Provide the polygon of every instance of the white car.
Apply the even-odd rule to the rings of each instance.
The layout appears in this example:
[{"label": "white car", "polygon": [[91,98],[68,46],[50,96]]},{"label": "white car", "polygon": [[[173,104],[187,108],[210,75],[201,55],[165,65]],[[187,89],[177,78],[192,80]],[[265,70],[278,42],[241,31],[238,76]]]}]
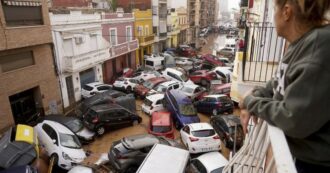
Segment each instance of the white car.
[{"label": "white car", "polygon": [[113,84],[113,88],[119,90],[125,91],[131,93],[129,92],[133,92],[133,91],[135,87],[135,86],[139,84],[139,81],[137,79],[131,78],[126,78],[120,77],[122,78],[118,78]]},{"label": "white car", "polygon": [[87,84],[86,84],[82,86],[82,91],[81,91],[83,99],[84,98],[88,98],[94,96],[95,94],[104,92],[109,90],[113,88],[111,87],[113,86],[99,82],[95,82]]},{"label": "white car", "polygon": [[167,90],[178,89],[182,88],[182,84],[176,81],[168,81],[163,83],[162,83],[157,86],[153,89],[148,92],[147,95],[147,96],[152,95],[158,93],[165,93]]},{"label": "white car", "polygon": [[218,79],[223,81],[225,83],[229,83],[231,82],[232,68],[230,67],[217,67],[212,70],[215,74],[216,73]]},{"label": "white car", "polygon": [[162,103],[162,102],[164,98],[164,94],[153,94],[155,95],[147,96],[144,100],[144,101],[142,105],[142,111],[149,115],[152,115],[153,111],[154,112],[160,111],[165,109]]},{"label": "white car", "polygon": [[219,58],[220,61],[225,64],[226,67],[231,67],[232,68],[233,67],[233,63],[231,62],[230,61],[228,58]]},{"label": "white car", "polygon": [[139,81],[139,82],[143,82],[152,78],[159,77],[162,75],[157,71],[141,71],[139,72],[134,73],[132,78],[133,78]]},{"label": "white car", "polygon": [[235,55],[235,48],[229,47],[225,47],[223,48],[219,51],[218,51],[220,55],[226,56],[230,58],[233,58]]},{"label": "white car", "polygon": [[165,58],[161,56],[149,56],[151,57],[146,57],[144,58],[145,62],[144,66],[146,67],[144,68],[155,70],[160,70],[164,68],[165,62]]},{"label": "white car", "polygon": [[163,77],[164,77],[169,80],[173,80],[179,82],[183,84],[195,84],[188,78],[187,74],[186,74],[183,72],[174,68],[166,68],[162,73]]},{"label": "white car", "polygon": [[193,62],[190,58],[182,57],[177,57],[179,58],[175,58],[176,64],[176,66],[180,67],[187,71],[188,71],[193,68]]},{"label": "white car", "polygon": [[229,163],[228,161],[221,153],[217,152],[211,152],[200,155],[196,158],[195,158],[190,161],[190,169],[189,169],[191,173],[198,173],[202,172],[207,173],[221,173],[224,167]]},{"label": "white car", "polygon": [[220,138],[216,133],[212,126],[210,124],[206,123],[194,123],[186,125],[180,130],[180,133],[182,141],[186,146],[190,153],[197,153],[215,151],[221,150],[221,145]]},{"label": "white car", "polygon": [[192,85],[184,85],[183,88],[180,89],[180,91],[181,91],[187,96],[191,99],[193,100],[199,96],[201,94],[207,90],[205,88],[195,84],[190,84]]},{"label": "white car", "polygon": [[54,164],[56,164],[60,167],[67,170],[71,169],[73,165],[76,165],[82,162],[86,157],[86,155],[78,139],[73,132],[63,125],[53,121],[45,120],[35,126],[34,128],[37,133],[40,144],[45,147],[45,149],[49,157],[54,159]]}]

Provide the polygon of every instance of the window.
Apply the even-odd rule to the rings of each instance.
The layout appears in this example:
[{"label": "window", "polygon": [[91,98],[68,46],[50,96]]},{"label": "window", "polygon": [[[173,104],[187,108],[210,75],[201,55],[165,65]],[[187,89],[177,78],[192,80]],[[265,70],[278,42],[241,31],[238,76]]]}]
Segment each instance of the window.
[{"label": "window", "polygon": [[112,88],[109,86],[100,86],[96,88],[98,89],[97,90],[101,91],[110,90]]},{"label": "window", "polygon": [[56,140],[56,145],[58,145],[57,134],[55,130],[50,126],[48,124],[44,124],[42,127],[45,132],[52,140]]},{"label": "window", "polygon": [[24,2],[17,1],[11,0],[7,0],[5,1],[0,1],[2,2],[2,6],[5,18],[6,25],[10,27],[25,26],[43,25],[42,9],[41,2],[36,1]]},{"label": "window", "polygon": [[145,28],[145,36],[148,36],[149,34],[149,26],[146,25]]},{"label": "window", "polygon": [[198,172],[203,173],[207,173],[207,171],[203,164],[198,160],[194,160],[193,164],[194,166],[198,171]]},{"label": "window", "polygon": [[133,27],[129,26],[127,27],[126,28],[126,41],[131,41],[132,39],[132,28]]},{"label": "window", "polygon": [[189,126],[185,126],[183,129],[183,131],[184,131],[188,134],[190,134],[190,130]]},{"label": "window", "polygon": [[192,135],[196,137],[207,137],[214,136],[215,135],[215,131],[210,129],[209,131],[208,129],[206,130],[192,131]]},{"label": "window", "polygon": [[169,72],[167,72],[167,75],[179,81],[182,81],[180,77],[177,75],[173,73]]},{"label": "window", "polygon": [[154,66],[154,62],[152,61],[147,61],[146,59],[145,64],[149,66]]},{"label": "window", "polygon": [[6,72],[11,71],[29,66],[33,65],[35,64],[34,60],[33,53],[32,51],[28,51],[26,52],[22,52],[14,54],[4,55],[0,55],[0,72]]},{"label": "window", "polygon": [[137,27],[138,35],[138,36],[142,36],[143,34],[143,26],[139,26]]},{"label": "window", "polygon": [[113,29],[110,29],[110,39],[111,45],[116,45],[117,43],[117,30],[115,28],[111,28]]},{"label": "window", "polygon": [[158,105],[162,104],[161,100],[162,102],[162,99],[161,99],[157,101],[156,104],[157,105]]}]

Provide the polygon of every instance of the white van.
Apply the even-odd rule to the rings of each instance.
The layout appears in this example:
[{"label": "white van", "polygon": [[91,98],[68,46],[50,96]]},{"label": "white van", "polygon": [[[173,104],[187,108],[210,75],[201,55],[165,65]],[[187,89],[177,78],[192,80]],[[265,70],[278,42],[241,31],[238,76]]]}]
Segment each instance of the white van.
[{"label": "white van", "polygon": [[184,173],[186,170],[187,165],[189,158],[189,151],[165,145],[159,144],[155,144],[137,171],[137,173],[156,173],[154,172],[161,173]]},{"label": "white van", "polygon": [[179,82],[183,84],[194,84],[189,78],[186,73],[183,72],[173,68],[166,68],[162,73],[162,74],[167,80],[171,80]]},{"label": "white van", "polygon": [[165,58],[160,56],[156,57],[146,57],[145,60],[145,68],[146,68],[154,70],[160,70],[164,68]]}]

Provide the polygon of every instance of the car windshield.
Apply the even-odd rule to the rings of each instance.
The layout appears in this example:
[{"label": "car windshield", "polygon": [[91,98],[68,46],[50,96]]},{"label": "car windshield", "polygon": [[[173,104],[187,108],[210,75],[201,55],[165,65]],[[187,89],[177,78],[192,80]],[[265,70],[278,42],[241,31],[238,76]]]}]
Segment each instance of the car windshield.
[{"label": "car windshield", "polygon": [[184,87],[182,90],[183,92],[188,93],[193,93],[194,91],[194,89],[189,87]]},{"label": "car windshield", "polygon": [[195,116],[197,113],[195,107],[191,104],[187,105],[189,104],[182,104],[184,105],[179,105],[179,107],[180,113],[186,116]]},{"label": "car windshield", "polygon": [[165,133],[170,131],[171,129],[171,127],[169,126],[152,126],[152,129],[150,129],[154,132],[159,133]]},{"label": "car windshield", "polygon": [[220,168],[215,169],[210,172],[211,173],[222,173],[222,171],[224,167],[220,167]]},{"label": "car windshield", "polygon": [[81,145],[77,137],[74,135],[59,133],[60,140],[60,144],[64,147],[66,147],[76,149],[80,149],[81,147]]},{"label": "car windshield", "polygon": [[209,137],[215,135],[215,131],[211,129],[209,129],[205,130],[193,131],[191,132],[193,136],[198,137]]},{"label": "car windshield", "polygon": [[152,89],[153,85],[153,83],[149,81],[145,81],[143,84],[143,86],[147,88]]},{"label": "car windshield", "polygon": [[152,105],[152,101],[148,100],[150,99],[146,99],[145,98],[144,103],[146,106],[151,106]]},{"label": "car windshield", "polygon": [[83,126],[82,122],[78,119],[74,119],[74,120],[67,122],[66,125],[75,133],[76,133],[82,129],[83,127]]},{"label": "car windshield", "polygon": [[180,77],[185,83],[188,79],[188,77],[184,74],[183,73]]},{"label": "car windshield", "polygon": [[155,86],[155,90],[159,92],[166,92],[167,87],[162,85],[158,85],[156,88]]}]

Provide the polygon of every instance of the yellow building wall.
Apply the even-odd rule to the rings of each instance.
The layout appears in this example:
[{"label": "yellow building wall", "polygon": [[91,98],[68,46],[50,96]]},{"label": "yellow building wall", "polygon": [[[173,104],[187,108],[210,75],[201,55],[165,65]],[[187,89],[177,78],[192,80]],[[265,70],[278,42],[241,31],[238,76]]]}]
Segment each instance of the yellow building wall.
[{"label": "yellow building wall", "polygon": [[171,24],[173,31],[172,30],[173,36],[172,34],[171,42],[173,47],[177,47],[178,45],[178,35],[180,31],[179,21],[179,17],[177,12],[172,12],[171,15]]},{"label": "yellow building wall", "polygon": [[[140,40],[141,39],[146,36],[154,35],[153,34],[152,15],[152,11],[153,10],[149,9],[145,11],[140,11],[139,9],[135,9],[134,8],[133,13],[135,19],[134,26],[134,30],[136,38]],[[138,50],[136,50],[136,64],[143,64],[143,58],[145,54],[145,52],[149,54],[151,53],[152,47],[151,49],[152,45],[142,46],[140,45]],[[141,29],[142,27],[142,31]]]}]

